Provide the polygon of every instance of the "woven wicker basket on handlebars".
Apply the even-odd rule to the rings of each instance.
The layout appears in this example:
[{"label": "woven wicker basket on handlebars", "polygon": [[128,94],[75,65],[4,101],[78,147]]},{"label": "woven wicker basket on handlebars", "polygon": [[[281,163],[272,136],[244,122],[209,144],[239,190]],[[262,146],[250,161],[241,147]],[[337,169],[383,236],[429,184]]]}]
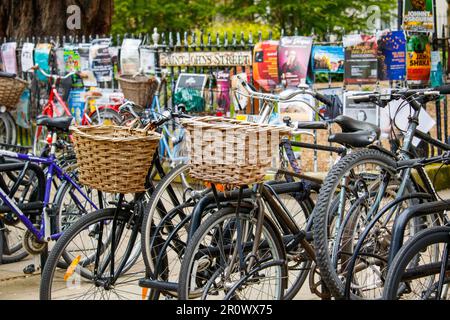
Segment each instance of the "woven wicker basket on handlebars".
[{"label": "woven wicker basket on handlebars", "polygon": [[216,117],[199,117],[201,118],[182,119],[181,121],[187,132],[186,139],[186,145],[190,155],[190,175],[197,179],[213,183],[234,186],[243,186],[263,181],[267,170],[272,166],[273,156],[278,155],[279,145],[282,138],[290,134],[290,128],[258,124]]},{"label": "woven wicker basket on handlebars", "polygon": [[16,78],[0,77],[0,106],[4,106],[8,109],[11,110],[16,108],[19,101],[24,91],[28,84],[26,81]]},{"label": "woven wicker basket on handlebars", "polygon": [[135,129],[127,127],[111,126],[92,126],[88,127],[70,127],[73,137],[75,150],[79,171],[79,183],[104,192],[117,193],[136,193],[145,191],[145,183],[149,168],[150,168],[153,156],[156,151],[159,144],[160,135],[152,131],[148,127],[144,129]]},{"label": "woven wicker basket on handlebars", "polygon": [[137,104],[145,107],[147,104],[151,104],[154,96],[158,87],[158,81],[153,77],[149,77],[142,75],[131,76],[121,75],[118,80],[122,91],[126,99],[132,101]]}]

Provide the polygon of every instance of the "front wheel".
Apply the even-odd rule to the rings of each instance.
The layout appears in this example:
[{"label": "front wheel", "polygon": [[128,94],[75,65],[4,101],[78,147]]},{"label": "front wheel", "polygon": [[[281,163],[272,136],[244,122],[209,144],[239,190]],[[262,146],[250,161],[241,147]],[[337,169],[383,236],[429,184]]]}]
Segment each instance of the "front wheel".
[{"label": "front wheel", "polygon": [[[448,287],[450,283],[449,273],[448,252],[450,244],[450,227],[434,227],[422,231],[418,233],[407,242],[399,251],[395,257],[390,268],[387,276],[383,298],[387,300],[433,300],[442,299],[446,300],[450,298]],[[439,282],[439,278],[444,256],[446,265],[443,285],[440,289]],[[440,297],[438,292],[441,292]]]},{"label": "front wheel", "polygon": [[234,208],[227,207],[219,211],[207,219],[194,234],[192,239],[188,246],[182,263],[179,281],[178,295],[180,300],[200,299],[281,300],[283,297],[287,279],[286,260],[282,239],[270,220],[264,219],[260,240],[255,255],[251,255],[256,228],[256,220],[251,214],[241,211],[237,219]]},{"label": "front wheel", "polygon": [[[54,299],[72,300],[82,299],[87,300],[97,300],[128,299],[137,300],[142,298],[142,292],[137,281],[145,275],[142,260],[136,261],[133,252],[139,242],[139,225],[134,220],[131,212],[123,212],[115,216],[115,208],[96,211],[82,217],[67,229],[58,241],[50,253],[42,273],[40,292],[40,300],[47,300]],[[59,269],[58,265],[66,253],[72,257],[66,269]],[[114,233],[115,250],[112,251],[111,240]]]}]

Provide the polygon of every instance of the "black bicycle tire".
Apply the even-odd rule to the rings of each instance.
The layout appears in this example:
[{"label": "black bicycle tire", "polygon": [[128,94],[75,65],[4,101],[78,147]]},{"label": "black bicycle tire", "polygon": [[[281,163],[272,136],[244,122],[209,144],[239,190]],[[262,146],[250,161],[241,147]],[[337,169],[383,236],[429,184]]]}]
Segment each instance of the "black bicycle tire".
[{"label": "black bicycle tire", "polygon": [[388,271],[387,277],[386,278],[385,289],[383,293],[383,300],[396,300],[399,285],[401,282],[400,280],[404,271],[404,269],[414,256],[424,248],[426,248],[428,245],[445,242],[450,245],[450,228],[445,226],[439,226],[437,227],[433,227],[420,231],[406,242],[395,256]]}]

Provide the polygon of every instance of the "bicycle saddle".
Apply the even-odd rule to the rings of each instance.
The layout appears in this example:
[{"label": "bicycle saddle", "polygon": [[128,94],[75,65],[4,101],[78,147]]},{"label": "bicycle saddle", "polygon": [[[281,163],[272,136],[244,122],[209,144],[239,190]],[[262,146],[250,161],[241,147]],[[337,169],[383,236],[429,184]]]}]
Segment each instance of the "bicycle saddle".
[{"label": "bicycle saddle", "polygon": [[0,71],[0,77],[7,78],[15,78],[16,76],[16,74],[9,73]]},{"label": "bicycle saddle", "polygon": [[72,122],[73,118],[73,117],[68,116],[58,117],[53,118],[43,115],[41,115],[37,117],[36,124],[39,126],[44,126],[48,128],[50,130],[58,130],[67,132]]},{"label": "bicycle saddle", "polygon": [[368,131],[376,133],[377,137],[378,138],[379,138],[381,131],[379,127],[370,123],[362,121],[356,120],[352,118],[346,116],[340,115],[334,119],[334,123],[338,124],[341,128],[344,133],[349,133],[361,131]]},{"label": "bicycle saddle", "polygon": [[380,135],[373,131],[357,131],[355,132],[346,132],[333,134],[329,136],[329,142],[336,143],[346,146],[349,146],[355,148],[362,148],[368,146],[377,140]]}]

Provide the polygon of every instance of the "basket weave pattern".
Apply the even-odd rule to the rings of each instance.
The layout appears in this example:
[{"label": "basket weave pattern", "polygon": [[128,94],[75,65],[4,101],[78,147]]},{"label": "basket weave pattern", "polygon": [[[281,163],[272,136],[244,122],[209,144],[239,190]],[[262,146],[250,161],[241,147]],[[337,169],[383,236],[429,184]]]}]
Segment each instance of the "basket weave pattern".
[{"label": "basket weave pattern", "polygon": [[213,183],[236,186],[247,185],[263,181],[267,170],[272,166],[272,157],[278,154],[278,146],[282,137],[290,132],[286,127],[281,127],[251,123],[216,117],[200,117],[202,118],[183,119],[182,123],[186,130],[186,146],[190,155],[190,175],[197,179]]},{"label": "basket weave pattern", "polygon": [[122,76],[118,78],[120,85],[121,89],[126,99],[132,101],[137,104],[142,106],[146,106],[147,104],[152,103],[153,98],[158,86],[157,80],[153,77],[151,78],[141,75],[135,76]]},{"label": "basket weave pattern", "polygon": [[25,89],[28,85],[26,81],[16,78],[12,78],[0,77],[0,106],[4,106],[8,109],[11,110],[16,108],[22,94]]},{"label": "basket weave pattern", "polygon": [[152,158],[157,149],[160,138],[160,134],[144,129],[132,129],[127,127],[109,126],[91,126],[89,127],[71,127],[71,131],[73,135],[74,145],[79,171],[79,179],[80,183],[90,187],[104,192],[117,193],[136,193],[145,191],[145,182],[152,160]]}]

